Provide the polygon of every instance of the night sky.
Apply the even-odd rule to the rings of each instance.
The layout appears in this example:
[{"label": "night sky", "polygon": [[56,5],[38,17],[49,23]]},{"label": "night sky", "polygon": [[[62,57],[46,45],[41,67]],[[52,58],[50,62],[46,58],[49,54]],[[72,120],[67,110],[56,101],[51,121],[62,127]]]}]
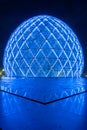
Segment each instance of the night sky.
[{"label": "night sky", "polygon": [[25,20],[34,16],[43,14],[50,15],[54,16],[60,19],[69,25],[73,30],[76,34],[79,40],[82,45],[84,53],[85,63],[84,73],[85,72],[87,72],[87,58],[86,60],[87,54],[87,3],[83,1],[77,0],[20,0],[16,1],[4,0],[0,0],[0,68],[4,66],[2,65],[4,49],[9,38],[11,34],[15,29],[19,25]]}]

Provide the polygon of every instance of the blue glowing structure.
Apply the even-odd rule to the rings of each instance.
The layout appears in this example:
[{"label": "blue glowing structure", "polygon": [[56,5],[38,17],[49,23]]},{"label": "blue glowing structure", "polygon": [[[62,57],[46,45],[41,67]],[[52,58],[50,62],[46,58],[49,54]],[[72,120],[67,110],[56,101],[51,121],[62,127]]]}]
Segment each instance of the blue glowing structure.
[{"label": "blue glowing structure", "polygon": [[42,16],[37,16],[30,19],[24,22],[14,31],[9,40],[6,47],[4,54],[4,59],[3,63],[6,75],[6,76],[11,77],[80,77],[82,73],[84,65],[84,59],[81,45],[77,37],[73,32],[65,23],[58,19],[54,17],[45,15],[40,15]]}]

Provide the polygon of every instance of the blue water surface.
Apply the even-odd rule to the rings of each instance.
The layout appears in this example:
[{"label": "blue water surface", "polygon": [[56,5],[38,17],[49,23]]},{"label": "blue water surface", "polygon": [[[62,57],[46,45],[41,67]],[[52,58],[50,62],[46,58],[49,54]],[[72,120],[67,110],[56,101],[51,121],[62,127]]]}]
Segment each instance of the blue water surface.
[{"label": "blue water surface", "polygon": [[43,102],[41,103],[46,103],[59,99],[76,94],[82,92],[86,91],[87,89],[87,80],[84,78],[2,78],[1,83],[1,90],[3,90],[7,92],[8,92],[25,97],[38,101]]},{"label": "blue water surface", "polygon": [[[0,103],[0,127],[4,130],[87,130],[87,92],[86,94],[87,81],[85,78],[75,79],[68,79],[58,78],[60,79],[54,78],[41,78],[33,79],[35,78],[25,79],[9,79],[5,78],[1,80]],[[23,93],[29,93],[25,95],[26,97],[30,98],[30,97],[36,100],[43,102],[48,102],[47,104],[43,104],[33,101],[20,97],[8,93],[6,92],[15,93],[16,90],[16,94],[22,95],[24,97]],[[55,102],[49,103],[49,101],[53,101],[54,99],[58,99],[58,98],[62,100],[60,100]],[[61,98],[65,96],[69,98],[63,99]],[[67,93],[63,96],[62,93]],[[73,96],[72,95],[76,93],[78,94]],[[83,92],[85,93],[80,94],[78,93]],[[18,94],[17,91],[21,91]],[[72,90],[72,93],[69,92]],[[4,92],[2,90],[3,88]],[[31,92],[28,91],[31,90]],[[71,95],[71,97],[68,96]]]}]

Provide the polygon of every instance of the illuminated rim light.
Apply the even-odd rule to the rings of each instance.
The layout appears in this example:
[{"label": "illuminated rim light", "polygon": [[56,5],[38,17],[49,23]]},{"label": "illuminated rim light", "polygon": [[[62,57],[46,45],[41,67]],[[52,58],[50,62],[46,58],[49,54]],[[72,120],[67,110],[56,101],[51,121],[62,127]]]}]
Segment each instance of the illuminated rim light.
[{"label": "illuminated rim light", "polygon": [[80,77],[83,71],[84,63],[84,59],[81,45],[79,42],[77,37],[73,32],[65,23],[60,20],[55,18],[55,17],[44,15],[40,15],[42,16],[37,16],[30,19],[21,24],[13,33],[10,38],[7,44],[4,54],[4,58],[3,63],[6,75],[6,76],[11,77]]}]

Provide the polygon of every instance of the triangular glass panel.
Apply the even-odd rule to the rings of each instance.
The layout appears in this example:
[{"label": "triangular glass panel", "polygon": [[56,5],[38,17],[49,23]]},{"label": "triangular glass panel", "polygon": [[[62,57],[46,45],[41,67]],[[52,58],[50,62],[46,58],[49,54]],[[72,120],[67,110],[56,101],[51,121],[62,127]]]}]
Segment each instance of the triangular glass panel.
[{"label": "triangular glass panel", "polygon": [[67,59],[66,55],[63,53],[65,52],[63,52],[60,57],[60,59]]},{"label": "triangular glass panel", "polygon": [[[30,26],[31,33],[35,28],[37,26],[34,24],[33,23],[32,26]],[[29,29],[28,28],[28,30],[29,30]]]},{"label": "triangular glass panel", "polygon": [[77,51],[75,47],[74,46],[73,52],[75,56],[76,56],[78,52]]},{"label": "triangular glass panel", "polygon": [[56,72],[56,70],[61,70],[62,67],[58,61],[53,68]]},{"label": "triangular glass panel", "polygon": [[68,36],[70,38],[67,38],[67,42],[71,48],[72,50],[73,44],[70,37]]},{"label": "triangular glass panel", "polygon": [[[26,42],[22,44],[23,45],[22,48],[21,48],[22,50],[26,50],[29,49],[28,45],[27,45],[27,42]],[[23,44],[24,44],[24,45]]]},{"label": "triangular glass panel", "polygon": [[37,49],[39,47],[36,41],[36,39],[34,39],[33,42],[30,47],[32,51],[32,49]]},{"label": "triangular glass panel", "polygon": [[28,70],[27,74],[26,72],[27,77],[31,77],[34,76],[30,70]]},{"label": "triangular glass panel", "polygon": [[67,60],[63,58],[59,60],[59,62],[62,66],[62,68],[65,64]]},{"label": "triangular glass panel", "polygon": [[72,65],[73,69],[73,70],[77,70],[78,69],[78,65],[77,67],[76,63]]},{"label": "triangular glass panel", "polygon": [[59,33],[57,29],[55,29],[54,28],[53,33],[55,36],[58,41],[60,38],[60,37]]},{"label": "triangular glass panel", "polygon": [[51,48],[49,44],[48,41],[45,41],[45,42],[42,48],[45,49],[49,48],[50,50]]},{"label": "triangular glass panel", "polygon": [[26,30],[24,33],[24,38],[27,39],[27,37],[31,34],[31,30],[27,29]]},{"label": "triangular glass panel", "polygon": [[12,54],[11,53],[10,61],[13,61],[14,59],[14,55]]},{"label": "triangular glass panel", "polygon": [[72,70],[68,70],[67,75],[67,77],[73,77],[73,73]]},{"label": "triangular glass panel", "polygon": [[20,61],[18,60],[23,58],[21,53],[19,51],[15,57],[15,60]]},{"label": "triangular glass panel", "polygon": [[48,59],[57,59],[57,57],[54,51],[53,52],[51,51],[52,52],[48,55]]},{"label": "triangular glass panel", "polygon": [[71,54],[69,59],[71,60],[69,61],[75,61],[75,57],[74,57],[73,53]]},{"label": "triangular glass panel", "polygon": [[56,77],[58,72],[59,71],[57,71],[53,69],[53,70],[50,71],[47,76],[50,77]]},{"label": "triangular glass panel", "polygon": [[43,48],[43,50],[42,50],[45,56],[47,57],[51,51],[51,49],[49,48]]},{"label": "triangular glass panel", "polygon": [[63,50],[61,50],[57,48],[57,49],[54,50],[55,52],[58,57],[61,55],[62,51]]},{"label": "triangular glass panel", "polygon": [[31,69],[39,69],[39,66],[36,60],[34,60],[31,64],[31,66],[30,64]]},{"label": "triangular glass panel", "polygon": [[27,66],[23,66],[22,70],[25,75],[26,75],[26,74],[29,69],[29,67]]},{"label": "triangular glass panel", "polygon": [[38,58],[36,59],[39,64],[43,66],[44,62],[45,62],[45,58]]},{"label": "triangular glass panel", "polygon": [[55,58],[49,58],[48,60],[51,66],[55,63],[57,59]]},{"label": "triangular glass panel", "polygon": [[49,43],[52,49],[53,48],[55,47],[55,42],[57,42],[54,36],[52,35],[51,34],[48,40]]},{"label": "triangular glass panel", "polygon": [[60,37],[59,41],[58,39],[60,46],[61,44],[61,47],[65,46],[66,42],[63,37]]},{"label": "triangular glass panel", "polygon": [[13,66],[10,66],[10,63],[9,66],[9,67],[13,67],[11,68],[15,70],[18,69],[20,65],[15,61],[14,62]]},{"label": "triangular glass panel", "polygon": [[31,51],[34,56],[36,56],[39,50],[38,48],[32,48]]},{"label": "triangular glass panel", "polygon": [[41,25],[40,23],[38,27],[40,31],[42,33],[45,27],[44,26],[42,22]]},{"label": "triangular glass panel", "polygon": [[36,59],[43,58],[45,58],[41,51],[40,51],[38,55],[37,54]]},{"label": "triangular glass panel", "polygon": [[24,41],[22,37],[20,37],[16,42],[16,43],[18,46],[18,48],[20,48]]},{"label": "triangular glass panel", "polygon": [[37,39],[37,38],[40,34],[40,33],[36,27],[35,31],[33,31],[33,39]]},{"label": "triangular glass panel", "polygon": [[49,37],[51,32],[50,31],[49,29],[44,26],[43,32],[42,33],[44,36],[46,40],[48,40],[48,36]]},{"label": "triangular glass panel", "polygon": [[58,77],[66,77],[65,72],[64,74],[63,70],[59,73]]},{"label": "triangular glass panel", "polygon": [[67,33],[65,29],[64,28],[63,34],[63,36],[66,40],[67,38]]},{"label": "triangular glass panel", "polygon": [[67,43],[66,46],[65,45],[64,50],[69,51],[71,51],[71,47],[70,46],[69,47]]},{"label": "triangular glass panel", "polygon": [[51,68],[51,66],[48,60],[46,60],[43,65],[42,67],[45,69],[50,70]]},{"label": "triangular glass panel", "polygon": [[53,44],[53,49],[54,47],[56,51],[57,48],[57,50],[61,50],[62,48],[58,40],[56,40],[54,46]]},{"label": "triangular glass panel", "polygon": [[32,64],[33,58],[25,58],[26,61],[29,66],[30,66],[31,62]]},{"label": "triangular glass panel", "polygon": [[44,71],[40,70],[39,69],[36,75],[38,77],[44,77],[45,76]]},{"label": "triangular glass panel", "polygon": [[71,68],[69,63],[68,60],[65,66],[65,69],[70,69]]},{"label": "triangular glass panel", "polygon": [[23,63],[18,66],[22,69],[25,67],[28,67],[29,66],[26,61],[23,60],[22,62]]},{"label": "triangular glass panel", "polygon": [[36,41],[36,42],[39,48],[40,47],[41,48],[46,40],[42,34],[42,33],[38,35]]},{"label": "triangular glass panel", "polygon": [[24,54],[24,58],[30,58],[31,59],[32,57],[32,60],[34,56],[33,55],[31,51],[30,50],[26,50]]},{"label": "triangular glass panel", "polygon": [[[17,60],[19,67],[23,62],[23,58],[19,58],[21,59],[16,59],[16,62]],[[14,66],[15,66],[15,65],[14,64]]]},{"label": "triangular glass panel", "polygon": [[13,52],[14,55],[16,56],[16,55],[19,51],[18,47],[16,46],[11,50],[9,51]]},{"label": "triangular glass panel", "polygon": [[72,51],[68,50],[64,52],[66,53],[66,54],[68,58],[69,58],[69,57],[71,53],[71,52]]},{"label": "triangular glass panel", "polygon": [[21,77],[25,76],[23,72],[20,68],[17,68],[16,73],[17,76],[19,77],[23,76]]}]

